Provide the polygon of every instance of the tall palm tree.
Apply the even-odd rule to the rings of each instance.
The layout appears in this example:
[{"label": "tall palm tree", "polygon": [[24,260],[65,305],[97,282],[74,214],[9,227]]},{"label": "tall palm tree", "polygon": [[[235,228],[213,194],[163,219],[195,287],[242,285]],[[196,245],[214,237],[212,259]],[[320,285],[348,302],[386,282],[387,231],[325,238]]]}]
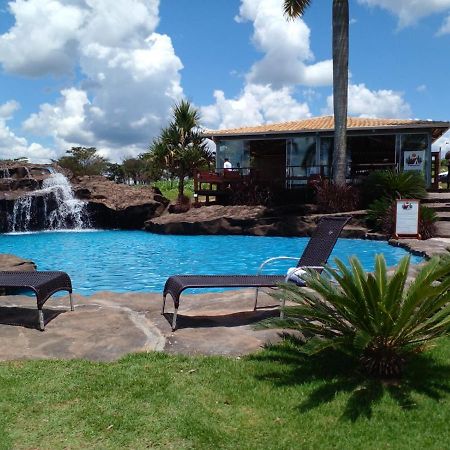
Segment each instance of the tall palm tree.
[{"label": "tall palm tree", "polygon": [[[345,184],[346,180],[346,152],[347,130],[348,90],[348,69],[349,47],[349,0],[333,0],[333,34],[332,43],[333,65],[333,88],[334,110],[334,124],[335,128],[334,137],[333,170],[333,181],[337,184]],[[311,0],[284,0],[284,13],[289,18],[296,18],[302,15],[311,4]]]},{"label": "tall palm tree", "polygon": [[185,177],[192,176],[196,169],[209,166],[213,162],[214,158],[212,153],[208,148],[199,128],[200,117],[198,111],[187,101],[183,100],[174,106],[172,120],[168,126],[162,130],[160,136],[153,141],[150,148],[149,158],[153,169],[160,169],[168,171],[172,176],[178,178],[178,195],[181,199],[184,194]]}]

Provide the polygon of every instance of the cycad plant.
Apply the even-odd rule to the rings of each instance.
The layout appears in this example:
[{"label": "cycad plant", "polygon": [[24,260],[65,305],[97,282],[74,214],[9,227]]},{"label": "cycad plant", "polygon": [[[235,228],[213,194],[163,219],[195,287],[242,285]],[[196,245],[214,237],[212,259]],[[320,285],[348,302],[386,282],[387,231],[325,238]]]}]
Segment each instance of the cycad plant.
[{"label": "cycad plant", "polygon": [[[397,172],[390,170],[384,171],[375,171],[368,176],[363,186],[363,196],[366,204],[369,203],[367,216],[369,225],[389,235],[393,235],[395,228],[395,199],[425,199],[427,195],[425,179],[420,172]],[[419,232],[424,240],[434,236],[436,232],[435,225],[437,218],[436,214],[430,209],[425,206],[421,205],[420,208]]]},{"label": "cycad plant", "polygon": [[295,302],[296,306],[284,308],[287,319],[275,321],[270,324],[299,330],[305,337],[306,342],[302,349],[306,354],[314,354],[331,347],[348,353],[358,358],[364,371],[369,374],[383,378],[395,378],[401,375],[408,356],[425,349],[430,342],[439,337],[449,333],[450,325],[450,257],[435,258],[422,267],[411,284],[407,283],[410,256],[404,257],[392,275],[388,274],[384,255],[376,255],[374,273],[366,273],[356,256],[351,258],[349,268],[339,259],[335,260],[337,270],[327,266],[322,274],[311,271],[305,275],[306,284],[312,289],[300,288],[293,284],[284,283],[274,297]]}]

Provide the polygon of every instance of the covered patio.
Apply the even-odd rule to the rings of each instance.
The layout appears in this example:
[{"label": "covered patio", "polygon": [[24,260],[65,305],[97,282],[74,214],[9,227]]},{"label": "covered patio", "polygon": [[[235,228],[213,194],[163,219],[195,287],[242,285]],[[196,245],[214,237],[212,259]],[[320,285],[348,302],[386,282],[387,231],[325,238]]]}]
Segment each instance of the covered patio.
[{"label": "covered patio", "polygon": [[[197,199],[215,200],[220,203],[240,183],[251,183],[250,179],[279,192],[305,188],[311,181],[332,176],[334,119],[331,115],[289,122],[204,132],[204,136],[213,140],[216,145],[216,169],[214,173],[197,173],[194,188]],[[429,187],[436,186],[439,172],[439,154],[432,153],[431,145],[450,128],[450,122],[395,119],[370,119],[349,117],[347,136],[347,183],[358,184],[373,170],[390,169],[398,171],[417,170],[422,172]],[[226,157],[231,163],[233,169],[224,171],[223,166]]]}]

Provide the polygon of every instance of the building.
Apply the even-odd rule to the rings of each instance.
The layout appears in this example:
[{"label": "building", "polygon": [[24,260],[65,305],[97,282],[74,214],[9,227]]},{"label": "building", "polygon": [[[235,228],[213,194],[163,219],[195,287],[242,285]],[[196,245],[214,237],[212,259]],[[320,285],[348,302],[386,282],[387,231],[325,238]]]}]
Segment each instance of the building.
[{"label": "building", "polygon": [[[216,144],[217,169],[222,168],[225,156],[231,161],[233,168],[257,170],[279,180],[287,189],[304,184],[311,175],[318,174],[330,176],[333,146],[334,120],[332,116],[326,116],[290,122],[205,132],[205,137],[211,138]],[[389,168],[400,170],[411,170],[413,164],[408,164],[413,157],[417,169],[422,170],[427,181],[430,185],[432,163],[431,144],[450,128],[450,122],[395,119],[373,119],[348,117],[348,137],[347,141],[348,177],[354,181],[372,169]]]}]

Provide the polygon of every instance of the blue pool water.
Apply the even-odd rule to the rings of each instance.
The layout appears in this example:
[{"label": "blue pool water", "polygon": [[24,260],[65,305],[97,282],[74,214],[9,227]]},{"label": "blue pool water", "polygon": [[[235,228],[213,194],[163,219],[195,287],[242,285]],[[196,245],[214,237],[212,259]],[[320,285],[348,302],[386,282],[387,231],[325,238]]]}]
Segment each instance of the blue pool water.
[{"label": "blue pool water", "polygon": [[[165,281],[172,274],[248,274],[255,273],[260,263],[266,259],[275,256],[300,256],[309,238],[264,237],[246,236],[187,236],[159,235],[138,231],[84,231],[82,232],[52,232],[21,234],[8,234],[0,235],[0,253],[10,253],[32,260],[37,264],[39,270],[63,270],[71,276],[75,292],[86,295],[105,290],[117,292],[139,291],[150,292],[161,292]],[[390,246],[386,242],[351,239],[342,239],[337,242],[331,258],[338,257],[346,261],[349,256],[355,255],[359,257],[366,270],[373,270],[374,256],[378,253],[384,253],[388,266],[394,266],[406,252],[402,249]],[[296,262],[284,262],[273,266],[267,273],[282,274]],[[420,257],[412,256],[412,262],[416,263],[421,261]]]}]

